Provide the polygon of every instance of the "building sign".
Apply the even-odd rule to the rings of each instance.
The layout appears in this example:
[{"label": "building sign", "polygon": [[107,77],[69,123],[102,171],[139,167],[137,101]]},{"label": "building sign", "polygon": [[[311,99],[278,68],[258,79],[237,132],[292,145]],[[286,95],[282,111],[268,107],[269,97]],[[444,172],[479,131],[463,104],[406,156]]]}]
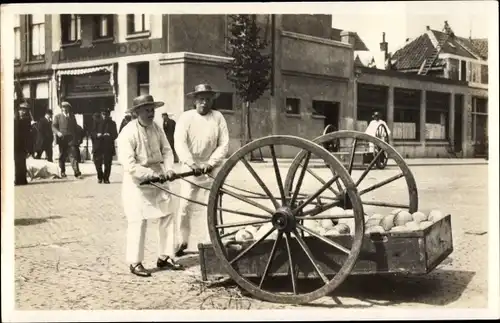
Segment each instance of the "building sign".
[{"label": "building sign", "polygon": [[68,47],[53,53],[53,60],[55,63],[60,62],[77,61],[81,60],[102,59],[137,55],[141,55],[161,52],[161,39],[148,39],[139,41],[120,43],[95,43],[86,47]]},{"label": "building sign", "polygon": [[101,71],[99,72],[81,75],[69,75],[63,76],[66,89],[66,96],[69,97],[81,96],[86,94],[103,95],[113,95],[113,91],[112,87],[110,83],[110,73],[105,71]]}]

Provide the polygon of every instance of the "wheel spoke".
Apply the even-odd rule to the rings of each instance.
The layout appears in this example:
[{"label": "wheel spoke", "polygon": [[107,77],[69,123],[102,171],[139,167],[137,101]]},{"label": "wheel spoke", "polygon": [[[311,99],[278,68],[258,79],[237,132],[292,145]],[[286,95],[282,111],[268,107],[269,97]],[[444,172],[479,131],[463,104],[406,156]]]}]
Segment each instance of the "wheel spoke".
[{"label": "wheel spoke", "polygon": [[329,281],[325,274],[324,274],[316,263],[316,262],[310,250],[307,245],[299,234],[295,228],[293,232],[296,238],[296,239],[304,251],[311,262],[315,270],[321,278],[326,285]]},{"label": "wheel spoke", "polygon": [[333,202],[318,206],[312,209],[304,211],[301,214],[301,216],[304,216],[308,215],[313,216],[317,214],[319,214],[336,206],[340,205],[341,201],[335,201]]},{"label": "wheel spoke", "polygon": [[296,219],[299,220],[315,220],[328,219],[332,220],[343,219],[347,219],[355,217],[353,216],[355,215],[344,214],[342,215],[326,215],[322,216],[320,215],[310,216],[304,217],[306,216],[297,216]]},{"label": "wheel spoke", "polygon": [[286,204],[286,198],[285,196],[283,184],[280,172],[274,147],[275,146],[271,144],[270,149],[273,161],[273,165],[280,193],[282,202],[282,206]]},{"label": "wheel spoke", "polygon": [[359,194],[360,196],[390,183],[402,177],[404,177],[404,175],[405,174],[401,173],[400,174],[393,176],[383,181],[373,185],[359,192]]},{"label": "wheel spoke", "polygon": [[297,186],[296,187],[290,203],[292,205],[295,203],[297,196],[299,193],[304,177],[311,155],[311,152],[308,151],[305,159],[304,166],[301,171],[299,178],[297,182]]},{"label": "wheel spoke", "polygon": [[[317,179],[320,183],[324,185],[326,183],[321,177],[311,170],[309,169],[307,169],[307,172]],[[333,192],[338,198],[341,194],[332,188],[330,187],[327,188],[332,192]]]},{"label": "wheel spoke", "polygon": [[243,211],[233,210],[222,208],[218,208],[218,210],[220,210],[224,212],[236,214],[250,217],[257,218],[266,219],[270,219],[271,217],[267,215],[263,215],[246,212]]},{"label": "wheel spoke", "polygon": [[410,209],[410,207],[409,205],[401,204],[386,202],[367,201],[362,201],[363,206],[364,205],[377,206],[392,208],[395,208]]},{"label": "wheel spoke", "polygon": [[339,178],[339,175],[337,175],[331,179],[327,182],[316,192],[312,195],[306,199],[306,201],[292,211],[294,214],[299,211],[303,209],[304,207],[310,203],[315,199],[329,187],[331,186],[331,184]]},{"label": "wheel spoke", "polygon": [[267,195],[268,197],[272,202],[275,208],[279,208],[280,206],[279,204],[273,195],[265,184],[246,159],[242,158],[241,160],[247,169],[251,174]]},{"label": "wheel spoke", "polygon": [[328,239],[321,235],[299,224],[297,224],[297,227],[304,231],[305,231],[319,239],[324,242],[337,249],[348,255],[350,254],[350,250],[335,242],[329,239]]},{"label": "wheel spoke", "polygon": [[219,237],[221,239],[222,239],[235,234],[240,230],[238,229],[239,230],[235,230],[224,234]]},{"label": "wheel spoke", "polygon": [[231,265],[237,261],[246,254],[252,249],[259,243],[262,241],[274,231],[275,229],[273,226],[267,233],[257,240],[253,242],[250,246],[239,254],[229,262]]},{"label": "wheel spoke", "polygon": [[354,141],[352,148],[350,159],[349,163],[348,172],[351,176],[352,173],[353,165],[354,164],[355,152],[357,144],[357,138],[355,138]]},{"label": "wheel spoke", "polygon": [[267,223],[271,221],[271,220],[270,216],[267,220],[257,221],[247,221],[228,223],[224,224],[216,225],[216,228],[228,228],[232,227],[245,226],[250,225]]},{"label": "wheel spoke", "polygon": [[224,189],[220,189],[220,191],[224,193],[242,201],[246,203],[261,209],[269,213],[270,214],[274,214],[274,211],[267,207],[251,200],[238,194],[228,191]]},{"label": "wheel spoke", "polygon": [[383,152],[383,150],[380,150],[376,156],[373,159],[364,171],[356,183],[356,188],[366,176],[373,167],[378,159],[381,155]]},{"label": "wheel spoke", "polygon": [[270,268],[275,254],[280,240],[281,240],[283,234],[281,231],[278,235],[278,236],[273,245],[270,256],[267,263],[263,274],[262,275],[261,280],[259,286],[259,288],[262,288],[262,286]]},{"label": "wheel spoke", "polygon": [[289,265],[291,276],[293,292],[295,294],[297,294],[296,285],[296,278],[294,269],[294,265],[293,261],[292,256],[290,245],[290,233],[287,232],[285,235],[285,240],[287,248],[288,257],[289,261]]}]

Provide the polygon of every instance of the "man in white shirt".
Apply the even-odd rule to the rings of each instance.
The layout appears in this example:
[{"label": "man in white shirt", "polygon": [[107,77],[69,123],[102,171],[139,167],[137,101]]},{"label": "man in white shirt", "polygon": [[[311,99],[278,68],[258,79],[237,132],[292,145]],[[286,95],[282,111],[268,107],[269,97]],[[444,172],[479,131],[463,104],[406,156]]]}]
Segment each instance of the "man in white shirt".
[{"label": "man in white shirt", "polygon": [[[222,113],[213,109],[214,101],[218,94],[209,84],[200,84],[195,87],[194,91],[187,94],[187,96],[193,98],[195,109],[189,110],[182,113],[177,122],[174,138],[176,151],[184,171],[192,170],[204,174],[210,173],[215,174],[214,168],[218,168],[222,163],[228,152],[229,136],[227,124]],[[182,256],[187,248],[191,230],[190,219],[193,209],[192,203],[180,198],[177,221],[180,242],[176,257]],[[208,191],[184,181],[180,181],[180,195],[193,200],[201,200],[196,198],[202,192],[205,201]],[[209,188],[213,180],[208,175],[202,175],[191,179],[193,183],[203,187]],[[204,214],[200,219],[203,223],[205,236],[200,238],[204,240],[209,239],[206,215]]]},{"label": "man in white shirt", "polygon": [[[374,112],[373,116],[372,114],[372,119],[364,133],[377,137],[377,130],[381,125],[384,126],[388,136],[390,136],[391,133],[388,126],[387,126],[386,122],[381,119],[380,120],[380,115],[378,112]],[[369,148],[370,152],[374,152],[374,144],[370,143],[369,142]],[[388,137],[387,140],[389,139]]]},{"label": "man in white shirt", "polygon": [[[158,254],[157,267],[172,270],[184,270],[183,266],[174,260],[175,246],[175,236],[174,213],[171,209],[171,195],[153,186],[139,184],[155,177],[160,177],[162,182],[176,177],[173,171],[173,153],[162,128],[154,122],[155,109],[164,105],[164,103],[155,101],[151,95],[143,95],[133,99],[133,106],[128,112],[137,114],[137,118],[129,122],[122,130],[118,138],[118,158],[123,167],[122,201],[128,224],[127,231],[127,252],[126,259],[130,266],[130,271],[137,276],[148,277],[152,274],[143,267],[146,227],[148,219],[158,219]],[[168,184],[163,185],[168,188]]]}]

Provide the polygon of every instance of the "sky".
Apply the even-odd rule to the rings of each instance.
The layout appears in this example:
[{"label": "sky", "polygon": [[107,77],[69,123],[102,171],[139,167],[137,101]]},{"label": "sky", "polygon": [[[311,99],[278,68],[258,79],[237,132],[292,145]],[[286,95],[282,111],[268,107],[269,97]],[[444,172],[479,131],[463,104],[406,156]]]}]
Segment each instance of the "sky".
[{"label": "sky", "polygon": [[[365,2],[335,3],[331,4],[332,12],[332,27],[357,32],[365,43],[372,53],[378,54],[379,44],[382,40],[382,33],[385,32],[389,48],[389,52],[393,52],[402,46],[407,38],[414,38],[424,33],[427,26],[435,30],[442,30],[446,19],[456,35],[463,37],[487,38],[493,27],[489,12],[492,7],[483,1],[446,1],[432,2]],[[365,56],[371,54],[365,52]]]}]

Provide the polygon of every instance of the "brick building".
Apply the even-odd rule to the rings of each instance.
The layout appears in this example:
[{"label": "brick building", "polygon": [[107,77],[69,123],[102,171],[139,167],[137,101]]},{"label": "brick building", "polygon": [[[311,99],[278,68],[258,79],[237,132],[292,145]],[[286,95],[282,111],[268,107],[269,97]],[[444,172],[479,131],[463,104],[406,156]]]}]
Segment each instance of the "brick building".
[{"label": "brick building", "polygon": [[[31,35],[25,39],[21,36],[19,65],[15,70],[22,84],[29,84],[30,98],[38,100],[38,83],[47,83],[47,105],[58,113],[60,100],[65,99],[73,104],[80,124],[87,129],[93,113],[103,106],[113,108],[112,117],[119,124],[134,96],[150,92],[156,99],[166,102],[163,111],[173,114],[175,119],[182,111],[191,108],[192,103],[184,97],[197,83],[208,82],[222,92],[216,106],[225,116],[229,127],[231,153],[239,148],[242,129],[240,104],[225,74],[224,64],[230,61],[226,38],[228,31],[228,15],[44,15],[44,49],[43,60],[33,61],[22,54],[38,34],[34,28],[42,19],[25,16],[20,17],[20,35]],[[252,136],[256,138],[271,134],[289,134],[311,139],[320,135],[327,124],[333,124],[339,129],[361,129],[373,109],[385,110],[391,129],[399,122],[397,111],[402,107],[412,107],[417,113],[404,113],[403,119],[420,120],[414,134],[426,132],[421,120],[431,114],[422,102],[432,101],[447,102],[447,115],[462,121],[460,130],[450,118],[443,139],[436,140],[417,135],[411,138],[404,137],[395,139],[396,148],[409,157],[446,155],[450,136],[456,138],[464,156],[469,156],[470,132],[467,123],[470,116],[467,109],[471,95],[471,88],[463,81],[447,80],[430,76],[415,76],[398,72],[354,67],[354,51],[362,51],[365,47],[357,34],[332,28],[331,15],[257,15],[257,20],[271,44],[269,48],[273,53],[273,87],[254,104],[252,115]],[[417,92],[399,103],[399,88]],[[282,158],[294,156],[294,151],[277,151]],[[436,89],[444,95],[427,94]],[[455,132],[460,132],[462,136],[454,136]]]}]

